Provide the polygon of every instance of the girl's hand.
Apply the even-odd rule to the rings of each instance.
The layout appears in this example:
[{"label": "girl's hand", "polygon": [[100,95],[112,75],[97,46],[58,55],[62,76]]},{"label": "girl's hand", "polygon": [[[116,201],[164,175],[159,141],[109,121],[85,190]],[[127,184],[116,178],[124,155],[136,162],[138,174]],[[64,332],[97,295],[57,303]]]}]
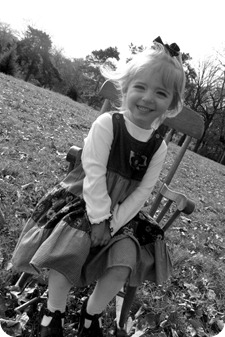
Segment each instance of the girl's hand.
[{"label": "girl's hand", "polygon": [[108,225],[107,220],[106,220],[98,224],[96,224],[92,225],[91,239],[92,247],[101,246],[103,246],[107,244],[111,238],[110,230]]},{"label": "girl's hand", "polygon": [[103,246],[108,244],[111,238],[111,234],[108,220],[106,220],[105,223],[105,230],[103,235],[102,240],[100,245]]}]

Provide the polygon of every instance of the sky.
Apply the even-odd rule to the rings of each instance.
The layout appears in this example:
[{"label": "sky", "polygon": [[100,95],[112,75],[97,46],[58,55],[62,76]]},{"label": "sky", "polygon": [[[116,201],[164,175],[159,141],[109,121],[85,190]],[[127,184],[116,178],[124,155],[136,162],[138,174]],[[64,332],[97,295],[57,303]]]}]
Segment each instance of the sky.
[{"label": "sky", "polygon": [[0,21],[8,24],[14,29],[24,33],[28,25],[46,32],[50,37],[53,45],[62,50],[65,57],[72,58],[84,58],[94,50],[105,49],[109,47],[117,47],[122,60],[130,56],[128,46],[132,43],[137,46],[151,46],[154,39],[159,35],[165,43],[177,42],[182,52],[189,53],[195,63],[205,59],[218,51],[225,50],[225,39],[224,0],[107,0],[9,0],[2,2],[0,9]]}]

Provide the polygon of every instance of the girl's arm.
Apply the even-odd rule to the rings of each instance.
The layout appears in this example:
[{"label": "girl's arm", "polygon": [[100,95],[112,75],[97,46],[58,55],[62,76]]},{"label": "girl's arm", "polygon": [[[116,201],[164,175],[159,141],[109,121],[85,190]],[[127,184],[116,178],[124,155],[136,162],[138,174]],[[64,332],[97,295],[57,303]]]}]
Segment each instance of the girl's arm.
[{"label": "girl's arm", "polygon": [[113,230],[111,234],[114,235],[117,231],[134,217],[140,210],[144,205],[146,201],[150,196],[155,185],[157,181],[163,165],[166,156],[167,150],[167,144],[163,141],[160,147],[153,157],[147,170],[147,171],[140,184],[134,192],[124,200],[122,204],[118,205],[114,208],[113,215],[110,226]]},{"label": "girl's arm", "polygon": [[106,177],[106,169],[110,150],[113,139],[112,115],[105,113],[99,116],[93,124],[87,137],[84,142],[84,146],[82,154],[82,163],[85,175],[83,186],[83,196],[86,203],[86,208],[89,219],[92,224],[101,222],[111,217],[110,209],[111,205],[111,200],[107,192]]}]

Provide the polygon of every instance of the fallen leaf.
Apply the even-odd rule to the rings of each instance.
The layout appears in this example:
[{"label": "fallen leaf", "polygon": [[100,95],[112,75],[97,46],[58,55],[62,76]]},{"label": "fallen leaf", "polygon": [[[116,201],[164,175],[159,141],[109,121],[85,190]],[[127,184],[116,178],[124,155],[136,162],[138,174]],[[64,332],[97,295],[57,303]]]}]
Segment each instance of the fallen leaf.
[{"label": "fallen leaf", "polygon": [[211,300],[215,300],[216,296],[215,292],[213,290],[209,289],[207,295],[208,299]]}]

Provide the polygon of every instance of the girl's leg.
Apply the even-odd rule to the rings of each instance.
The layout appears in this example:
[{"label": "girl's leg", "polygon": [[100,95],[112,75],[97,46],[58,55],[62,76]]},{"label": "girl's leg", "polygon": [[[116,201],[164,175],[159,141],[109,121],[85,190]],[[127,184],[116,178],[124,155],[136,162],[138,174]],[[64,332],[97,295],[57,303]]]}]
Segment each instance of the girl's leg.
[{"label": "girl's leg", "polygon": [[[100,314],[106,307],[110,301],[114,298],[124,285],[128,277],[130,272],[130,268],[121,266],[117,266],[119,267],[114,267],[107,269],[105,273],[98,281],[92,294],[89,298],[87,305],[87,310],[86,308],[87,313],[91,315]],[[91,322],[92,321],[85,319],[85,324],[83,325],[87,328],[91,326]]]},{"label": "girl's leg", "polygon": [[[71,283],[67,280],[65,276],[58,272],[54,270],[50,270],[49,274],[48,285],[48,289],[49,293],[48,294],[47,309],[51,311],[52,312],[59,311],[64,314],[66,308],[67,296],[71,287],[72,287]],[[45,315],[44,314],[41,324],[43,326],[48,326],[53,317]]]}]

